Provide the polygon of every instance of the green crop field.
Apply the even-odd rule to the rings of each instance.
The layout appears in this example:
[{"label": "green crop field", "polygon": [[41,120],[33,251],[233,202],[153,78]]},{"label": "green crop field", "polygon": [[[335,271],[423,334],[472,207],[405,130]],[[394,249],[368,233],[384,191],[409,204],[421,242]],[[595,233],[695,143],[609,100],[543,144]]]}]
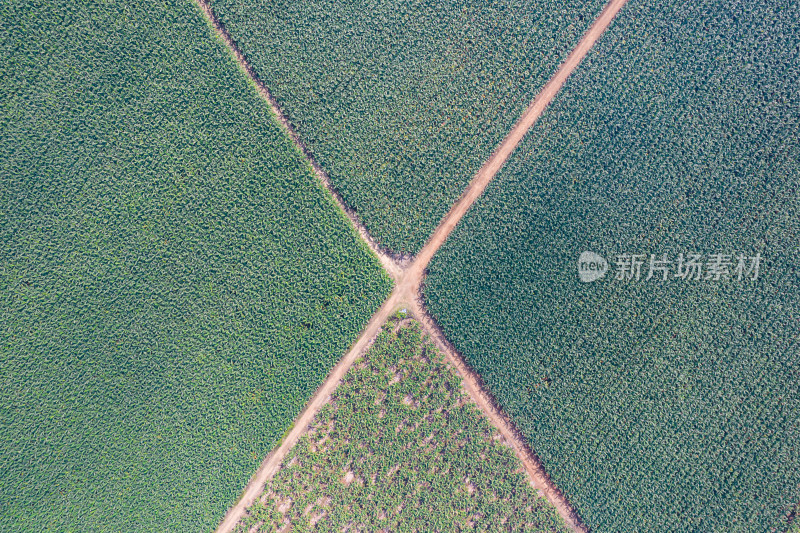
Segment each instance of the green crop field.
[{"label": "green crop field", "polygon": [[[800,502],[800,76],[800,9],[797,2],[631,1],[432,262],[425,287],[425,300],[447,335],[519,426],[552,478],[591,529],[598,532],[661,531],[785,531]],[[607,276],[587,284],[578,279],[578,257],[589,250],[609,261]],[[679,277],[680,254],[701,253],[702,279]],[[642,254],[641,279],[630,278],[625,255]],[[745,256],[748,269],[761,253],[760,272],[737,274],[739,253]],[[667,263],[648,281],[651,255]]]},{"label": "green crop field", "polygon": [[192,2],[173,0],[150,2],[25,2],[13,0],[0,2],[0,91],[0,423],[0,529],[4,531],[212,531],[260,463],[390,289],[391,283],[313,175],[309,166],[281,130],[269,110]]},{"label": "green crop field", "polygon": [[388,531],[397,532],[468,531],[516,531],[543,532],[568,531],[552,506],[531,487],[518,459],[463,391],[457,374],[431,342],[422,337],[418,322],[397,317],[387,323],[366,355],[354,365],[312,423],[312,428],[288,454],[276,476],[267,483],[265,493],[240,523],[238,531],[276,531],[289,524],[292,531]]},{"label": "green crop field", "polygon": [[416,2],[385,0],[363,4],[340,0],[321,1],[211,0],[212,7],[271,92],[345,200],[381,244],[395,252],[416,253],[467,184],[602,8],[603,0],[531,0]]}]

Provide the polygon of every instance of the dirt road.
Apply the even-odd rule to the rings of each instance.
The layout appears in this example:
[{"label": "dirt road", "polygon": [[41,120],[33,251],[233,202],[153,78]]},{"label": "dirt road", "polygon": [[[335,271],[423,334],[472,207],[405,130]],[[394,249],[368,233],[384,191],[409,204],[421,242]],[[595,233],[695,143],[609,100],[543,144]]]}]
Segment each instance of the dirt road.
[{"label": "dirt road", "polygon": [[332,196],[339,209],[344,212],[363,240],[380,261],[383,267],[392,278],[396,280],[400,273],[401,267],[409,262],[407,258],[393,255],[378,245],[352,210],[346,205],[327,174],[316,161],[311,152],[299,137],[289,121],[280,109],[275,99],[256,73],[234,41],[225,27],[220,23],[207,0],[195,0],[218,37],[222,39],[240,67],[254,84],[260,95],[267,103],[277,119],[298,149],[302,152],[321,184]]},{"label": "dirt road", "polygon": [[518,121],[470,182],[461,196],[442,220],[423,248],[416,257],[409,270],[409,274],[421,277],[430,260],[468,210],[481,195],[529,130],[542,114],[566,81],[606,29],[627,0],[610,0],[573,50],[548,82],[537,95]]},{"label": "dirt road", "polygon": [[570,54],[535,98],[519,120],[470,182],[462,195],[443,219],[423,248],[410,264],[381,250],[332,186],[329,178],[313,159],[229,35],[216,19],[206,0],[196,0],[218,34],[226,43],[243,69],[254,82],[300,150],[305,154],[322,184],[330,191],[339,207],[346,213],[357,230],[395,281],[395,289],[371,319],[350,349],[337,364],[310,400],[281,444],[266,457],[246,488],[240,500],[230,509],[217,529],[218,533],[231,531],[262,491],[266,482],[277,470],[286,454],[302,435],[350,367],[375,339],[381,327],[392,314],[401,307],[408,308],[460,373],[467,392],[515,451],[536,487],[540,488],[568,525],[577,531],[587,531],[565,497],[550,480],[543,467],[510,420],[501,410],[482,384],[479,376],[472,371],[445,337],[434,320],[421,303],[420,288],[429,262],[468,210],[481,195],[521,141],[623,6],[627,0],[610,0]]},{"label": "dirt road", "polygon": [[216,532],[231,532],[245,513],[246,509],[253,504],[263,490],[265,484],[276,472],[287,453],[307,430],[314,417],[327,401],[338,384],[359,356],[366,352],[387,320],[400,306],[399,295],[395,290],[371,318],[359,337],[342,359],[338,362],[295,421],[294,425],[280,445],[265,458],[257,472],[251,479],[239,501],[228,512]]}]

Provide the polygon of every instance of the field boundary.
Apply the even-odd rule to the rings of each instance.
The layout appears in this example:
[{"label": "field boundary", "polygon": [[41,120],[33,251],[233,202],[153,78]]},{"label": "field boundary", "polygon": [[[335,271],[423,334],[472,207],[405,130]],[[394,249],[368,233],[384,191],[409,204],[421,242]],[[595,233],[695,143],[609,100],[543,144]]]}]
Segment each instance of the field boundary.
[{"label": "field boundary", "polygon": [[368,247],[377,257],[386,271],[395,279],[399,277],[401,268],[410,262],[410,257],[393,253],[379,245],[377,241],[370,235],[354,210],[347,205],[327,174],[317,162],[312,152],[301,139],[269,90],[261,80],[225,27],[216,16],[207,0],[193,0],[202,11],[214,32],[223,42],[228,50],[233,54],[235,61],[254,85],[260,95],[268,104],[272,112],[286,133],[305,158],[324,188],[330,193],[340,210],[345,214]]},{"label": "field boundary", "polygon": [[216,531],[220,533],[233,531],[237,524],[262,492],[267,481],[276,473],[289,450],[295,445],[306,431],[319,411],[328,401],[332,393],[354,362],[368,350],[389,318],[401,305],[398,299],[398,294],[394,292],[371,318],[357,340],[335,366],[295,420],[293,425],[278,446],[267,455],[256,472],[249,481],[243,493],[234,506],[229,509]]},{"label": "field boundary", "polygon": [[277,470],[289,450],[307,430],[314,417],[355,361],[365,353],[391,315],[401,308],[407,308],[458,372],[467,393],[515,452],[535,487],[540,489],[569,527],[578,532],[589,532],[565,496],[548,476],[541,462],[514,424],[485,387],[479,375],[471,369],[462,356],[449,341],[425,306],[421,294],[427,267],[431,259],[469,209],[482,194],[522,140],[628,0],[609,0],[583,36],[529,105],[521,117],[468,184],[463,193],[446,214],[419,253],[413,257],[396,255],[382,248],[371,236],[353,211],[346,205],[327,174],[321,168],[295,131],[228,32],[216,17],[207,0],[195,0],[215,32],[222,40],[269,106],[291,139],[306,158],[317,177],[395,282],[394,290],[370,319],[348,351],[337,363],[295,420],[293,426],[274,450],[268,454],[234,506],[229,509],[216,531],[220,533],[232,531],[263,490],[265,484]]},{"label": "field boundary", "polygon": [[593,23],[580,39],[578,43],[529,105],[520,118],[471,180],[460,197],[444,217],[409,267],[417,275],[421,276],[435,253],[443,244],[452,231],[469,209],[482,194],[530,129],[563,86],[566,81],[606,29],[627,0],[609,0]]},{"label": "field boundary", "polygon": [[412,314],[421,324],[424,331],[453,366],[461,379],[466,393],[476,404],[482,413],[497,430],[518,457],[535,488],[541,490],[542,494],[556,510],[568,527],[578,532],[588,533],[589,529],[583,524],[577,512],[562,492],[551,480],[542,463],[508,415],[505,414],[499,404],[484,385],[480,375],[467,364],[463,357],[448,340],[436,322],[424,307],[420,299],[412,308]]}]

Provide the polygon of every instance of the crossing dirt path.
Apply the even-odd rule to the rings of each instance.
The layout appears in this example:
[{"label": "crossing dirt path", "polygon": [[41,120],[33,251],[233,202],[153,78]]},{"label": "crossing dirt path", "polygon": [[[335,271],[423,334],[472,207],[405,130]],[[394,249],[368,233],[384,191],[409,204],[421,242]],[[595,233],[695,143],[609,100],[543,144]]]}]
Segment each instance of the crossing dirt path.
[{"label": "crossing dirt path", "polygon": [[196,0],[217,34],[227,45],[239,64],[255,84],[291,138],[306,156],[323,186],[330,191],[339,207],[349,218],[361,236],[396,283],[393,292],[371,318],[347,353],[342,357],[309,401],[282,442],[264,460],[236,504],[230,508],[217,529],[218,533],[231,532],[263,490],[265,484],[278,469],[286,454],[302,435],[356,359],[367,350],[388,318],[400,308],[408,309],[460,373],[466,391],[514,450],[537,488],[541,489],[568,525],[576,531],[588,531],[565,497],[550,480],[540,462],[512,422],[502,411],[483,385],[479,376],[470,369],[461,356],[449,342],[422,303],[420,289],[429,262],[468,210],[481,195],[521,141],[623,6],[627,0],[610,0],[576,46],[531,103],[522,116],[469,183],[462,195],[442,220],[421,251],[411,260],[392,256],[378,246],[351,210],[347,208],[328,177],[293,130],[270,93],[257,76],[226,30],[218,21],[206,0]]}]

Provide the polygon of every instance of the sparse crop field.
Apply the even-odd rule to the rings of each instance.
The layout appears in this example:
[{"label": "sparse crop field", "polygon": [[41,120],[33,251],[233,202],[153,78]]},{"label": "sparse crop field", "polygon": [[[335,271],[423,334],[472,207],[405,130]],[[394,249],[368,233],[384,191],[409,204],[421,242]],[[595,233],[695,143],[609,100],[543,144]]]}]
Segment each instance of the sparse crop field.
[{"label": "sparse crop field", "polygon": [[293,532],[315,529],[322,531],[518,531],[541,532],[568,531],[550,504],[531,487],[518,459],[461,389],[460,379],[438,350],[422,336],[418,322],[395,317],[386,325],[367,354],[350,369],[330,400],[314,419],[313,427],[290,452],[276,476],[268,482],[265,493],[239,525],[239,531],[276,531],[289,524]]},{"label": "sparse crop field", "polygon": [[212,0],[211,5],[224,24],[348,204],[380,243],[396,252],[417,252],[464,188],[602,8],[603,0],[531,0],[416,2],[382,0],[366,4],[340,0],[289,1],[243,0]]},{"label": "sparse crop field", "polygon": [[187,1],[129,2],[24,2],[12,0],[0,3],[2,94],[0,113],[0,485],[1,531],[208,531],[214,528],[257,467],[390,289],[390,282],[276,122],[194,5]]},{"label": "sparse crop field", "polygon": [[[593,531],[784,531],[800,500],[800,176],[800,9],[796,2],[630,1],[518,150],[431,263],[424,298],[436,319],[527,437],[553,479]],[[587,249],[612,260],[620,254],[666,254],[672,262],[668,280],[647,279],[647,261],[639,281],[616,280],[616,273],[592,283],[579,282],[576,259]],[[681,253],[763,255],[757,279],[696,280],[676,278],[676,257]]]}]

